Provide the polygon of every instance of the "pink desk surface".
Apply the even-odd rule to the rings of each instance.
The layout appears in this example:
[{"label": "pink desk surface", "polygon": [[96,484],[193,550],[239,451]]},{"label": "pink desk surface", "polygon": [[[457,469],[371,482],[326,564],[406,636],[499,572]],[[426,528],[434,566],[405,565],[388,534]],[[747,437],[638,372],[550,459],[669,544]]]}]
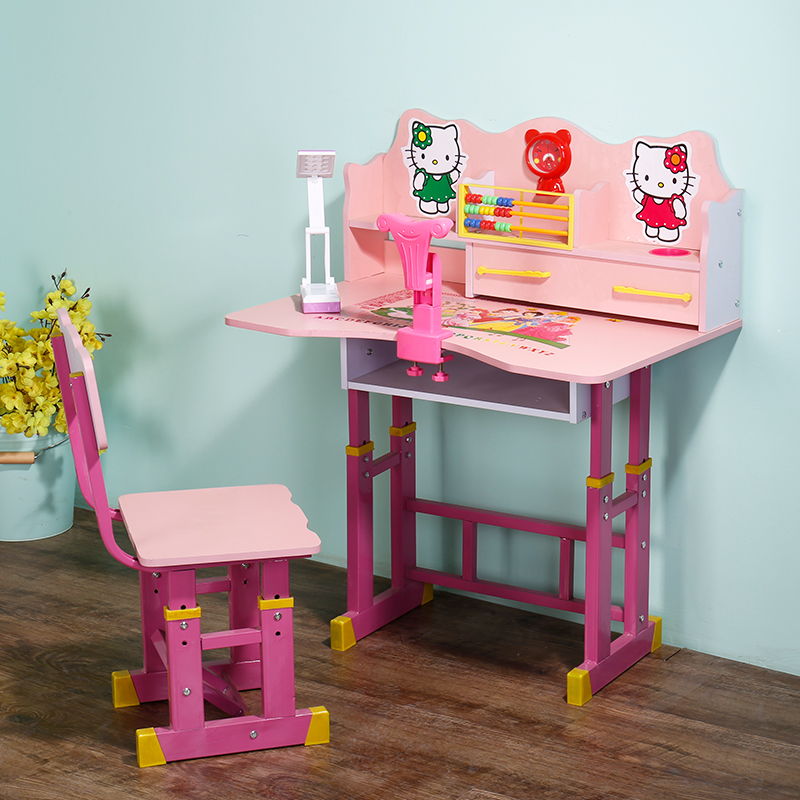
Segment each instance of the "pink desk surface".
[{"label": "pink desk surface", "polygon": [[[442,343],[444,350],[465,355],[509,372],[583,384],[593,384],[615,379],[740,328],[742,323],[738,320],[704,333],[687,327],[615,318],[586,312],[557,310],[506,301],[464,297],[462,285],[445,283],[443,290],[445,326],[454,321],[453,313],[464,317],[464,326],[452,327],[453,335]],[[341,314],[305,315],[300,309],[299,294],[226,315],[226,324],[235,327],[289,336],[394,340],[398,329],[410,323],[403,309],[412,306],[401,275],[381,274],[357,281],[338,283],[342,304]],[[517,319],[526,311],[539,310],[543,320],[563,331],[558,341],[508,334],[492,327],[512,331],[515,325],[498,319],[504,315]]]}]

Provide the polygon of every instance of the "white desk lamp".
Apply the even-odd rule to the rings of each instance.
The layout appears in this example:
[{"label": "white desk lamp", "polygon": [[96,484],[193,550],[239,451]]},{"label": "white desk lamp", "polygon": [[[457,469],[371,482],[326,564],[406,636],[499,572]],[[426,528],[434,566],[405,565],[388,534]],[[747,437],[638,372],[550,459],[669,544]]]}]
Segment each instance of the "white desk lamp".
[{"label": "white desk lamp", "polygon": [[[336,151],[320,151],[302,150],[297,153],[297,178],[307,178],[309,215],[309,225],[305,230],[306,246],[306,276],[301,282],[302,309],[304,313],[315,313],[338,312],[342,309],[336,284],[330,273],[330,230],[325,225],[323,187],[322,179],[332,177]],[[325,283],[313,283],[311,279],[311,235],[324,235],[324,253]]]}]

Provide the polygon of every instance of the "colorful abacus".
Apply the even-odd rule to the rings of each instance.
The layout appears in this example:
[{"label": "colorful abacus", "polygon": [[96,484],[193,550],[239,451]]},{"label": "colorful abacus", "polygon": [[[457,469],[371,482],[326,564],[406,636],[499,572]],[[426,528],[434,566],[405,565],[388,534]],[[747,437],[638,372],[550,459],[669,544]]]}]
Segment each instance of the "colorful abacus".
[{"label": "colorful abacus", "polygon": [[[519,198],[477,193],[466,186],[462,186],[459,209],[462,235],[483,238],[497,238],[495,234],[510,234],[514,240],[529,245],[572,249],[572,195],[544,192],[527,192],[523,190],[507,189],[516,194]],[[550,220],[562,223],[563,227],[537,227],[501,221],[513,217],[520,217],[520,223],[529,218],[540,220]],[[552,196],[554,201],[564,197],[567,205],[557,205],[553,202],[542,202],[543,195]],[[525,199],[526,194],[531,195],[531,199]],[[537,209],[546,209],[548,213]]]}]

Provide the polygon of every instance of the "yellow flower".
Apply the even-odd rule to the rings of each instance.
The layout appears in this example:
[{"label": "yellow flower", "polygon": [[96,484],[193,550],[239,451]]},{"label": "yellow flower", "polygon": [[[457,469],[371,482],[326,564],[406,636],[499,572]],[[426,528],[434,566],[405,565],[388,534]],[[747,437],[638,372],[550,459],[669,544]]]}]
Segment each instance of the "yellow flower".
[{"label": "yellow flower", "polygon": [[63,278],[59,284],[59,290],[63,293],[70,297],[75,294],[76,288],[70,279]]},{"label": "yellow flower", "polygon": [[[91,352],[102,348],[103,335],[98,335],[89,317],[93,305],[85,295],[77,296],[78,290],[64,272],[59,277],[53,276],[54,291],[47,292],[43,308],[30,313],[33,326],[26,330],[7,320],[0,320],[0,424],[10,433],[23,433],[29,437],[46,434],[51,426],[61,433],[67,432],[62,400],[55,370],[51,338],[60,333],[57,321],[57,309],[67,308],[86,348]],[[0,291],[0,310],[4,310],[5,294]]]},{"label": "yellow flower", "polygon": [[25,431],[26,425],[26,420],[24,415],[19,412],[12,412],[0,416],[0,422],[9,434],[21,433]]}]

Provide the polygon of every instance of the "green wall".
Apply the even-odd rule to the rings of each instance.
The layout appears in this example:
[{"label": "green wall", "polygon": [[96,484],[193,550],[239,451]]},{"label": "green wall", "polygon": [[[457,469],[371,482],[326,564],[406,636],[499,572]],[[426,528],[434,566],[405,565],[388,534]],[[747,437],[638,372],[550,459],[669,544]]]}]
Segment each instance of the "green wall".
[{"label": "green wall", "polygon": [[[323,540],[321,559],[342,565],[345,557],[344,455],[346,402],[339,380],[338,343],[258,335],[225,327],[224,314],[296,292],[304,268],[305,184],[294,176],[296,149],[336,149],[337,173],[325,186],[335,276],[342,277],[343,164],[365,161],[391,144],[400,114],[412,106],[498,132],[537,116],[561,116],[607,142],[624,142],[638,135],[670,137],[697,128],[715,135],[726,177],[745,191],[743,331],[656,366],[653,418],[654,502],[652,611],[663,616],[665,642],[799,674],[796,609],[800,600],[794,469],[798,437],[798,260],[792,195],[800,184],[795,142],[798,126],[800,5],[775,0],[644,3],[430,2],[426,4],[140,0],[0,1],[0,288],[7,293],[6,316],[22,321],[46,289],[50,274],[66,268],[81,288],[91,286],[97,329],[114,334],[96,360],[112,443],[105,462],[109,493],[244,482],[286,482]],[[419,476],[423,495],[581,521],[589,428],[420,403],[418,414],[426,463]],[[545,580],[554,559],[552,547],[508,531],[486,531],[487,575],[509,574],[521,583]],[[452,563],[458,548],[453,530],[429,542],[424,526],[423,557],[432,563]],[[387,421],[386,403],[375,403],[375,420]]]}]

